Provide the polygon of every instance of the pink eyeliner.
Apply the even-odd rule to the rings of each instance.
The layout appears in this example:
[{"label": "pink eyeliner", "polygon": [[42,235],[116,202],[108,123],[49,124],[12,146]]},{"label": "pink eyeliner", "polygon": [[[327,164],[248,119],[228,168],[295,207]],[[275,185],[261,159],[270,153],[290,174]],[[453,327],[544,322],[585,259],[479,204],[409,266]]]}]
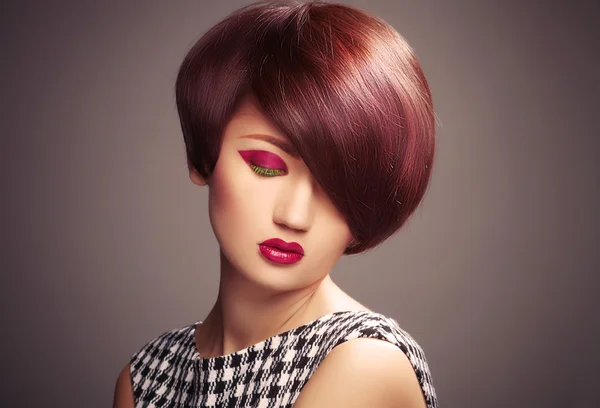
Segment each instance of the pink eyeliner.
[{"label": "pink eyeliner", "polygon": [[271,169],[281,170],[287,172],[288,170],[286,165],[284,161],[277,155],[273,153],[268,151],[258,150],[241,150],[238,151],[241,156],[249,165],[253,165],[266,168]]}]

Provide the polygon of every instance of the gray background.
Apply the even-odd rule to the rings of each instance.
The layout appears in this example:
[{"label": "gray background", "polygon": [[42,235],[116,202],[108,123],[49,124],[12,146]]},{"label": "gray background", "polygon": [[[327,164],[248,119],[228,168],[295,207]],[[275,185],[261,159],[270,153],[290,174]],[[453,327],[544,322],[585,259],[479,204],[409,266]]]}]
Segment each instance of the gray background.
[{"label": "gray background", "polygon": [[[334,280],[365,305],[396,318],[426,349],[442,407],[558,407],[599,406],[600,328],[598,291],[600,182],[598,115],[600,94],[599,7],[590,1],[559,5],[542,2],[492,1],[356,1],[349,2],[388,20],[416,50],[431,85],[440,122],[437,157],[432,182],[424,202],[406,227],[371,254],[343,259],[333,272]],[[157,2],[32,1],[1,5],[2,72],[1,108],[2,254],[1,261],[2,349],[0,406],[110,407],[116,376],[132,354],[157,334],[204,318],[216,297],[218,271],[217,247],[207,216],[207,190],[190,184],[187,174],[173,91],[177,68],[187,50],[204,31],[246,1],[223,0],[218,2]]]}]

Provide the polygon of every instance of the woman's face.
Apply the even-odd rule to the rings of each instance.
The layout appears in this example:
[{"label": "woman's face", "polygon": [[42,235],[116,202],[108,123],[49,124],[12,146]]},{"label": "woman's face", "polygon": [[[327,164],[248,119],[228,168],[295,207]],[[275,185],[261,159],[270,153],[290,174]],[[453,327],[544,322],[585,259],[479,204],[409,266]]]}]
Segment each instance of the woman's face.
[{"label": "woman's face", "polygon": [[[276,291],[285,291],[305,288],[326,276],[341,256],[352,238],[346,221],[314,179],[302,159],[297,156],[287,140],[250,101],[246,100],[232,117],[225,130],[217,164],[208,181],[209,189],[209,215],[214,232],[224,256],[235,272],[264,287]],[[191,171],[191,180],[198,184],[205,183],[196,171]],[[285,244],[269,241],[274,239],[283,240]]]}]

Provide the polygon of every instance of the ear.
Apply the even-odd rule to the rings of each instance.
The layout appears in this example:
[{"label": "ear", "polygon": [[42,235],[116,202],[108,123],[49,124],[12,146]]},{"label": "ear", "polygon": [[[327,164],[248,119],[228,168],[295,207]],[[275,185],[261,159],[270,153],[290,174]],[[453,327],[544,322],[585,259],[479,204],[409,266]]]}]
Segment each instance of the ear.
[{"label": "ear", "polygon": [[190,180],[195,184],[199,186],[203,186],[207,185],[207,182],[203,176],[195,169],[193,165],[191,165],[188,161],[188,167]]}]

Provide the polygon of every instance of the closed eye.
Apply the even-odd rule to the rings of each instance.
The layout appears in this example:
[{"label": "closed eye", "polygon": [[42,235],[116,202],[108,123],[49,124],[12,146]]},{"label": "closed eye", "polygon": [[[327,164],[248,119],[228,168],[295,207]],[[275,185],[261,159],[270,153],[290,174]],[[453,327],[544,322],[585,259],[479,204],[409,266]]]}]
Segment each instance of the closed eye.
[{"label": "closed eye", "polygon": [[250,166],[253,171],[257,174],[264,177],[272,177],[279,176],[285,174],[285,171],[277,169],[270,169],[251,164]]},{"label": "closed eye", "polygon": [[287,166],[283,159],[274,153],[262,150],[244,150],[239,152],[244,161],[248,164],[253,171],[260,176],[265,177],[273,177],[287,174]]}]

